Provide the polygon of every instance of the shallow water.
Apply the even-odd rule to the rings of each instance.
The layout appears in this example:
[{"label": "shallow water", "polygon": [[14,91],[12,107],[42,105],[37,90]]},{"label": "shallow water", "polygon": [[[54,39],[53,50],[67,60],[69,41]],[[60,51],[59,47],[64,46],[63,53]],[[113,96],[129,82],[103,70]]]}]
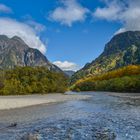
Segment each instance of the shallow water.
[{"label": "shallow water", "polygon": [[[77,94],[89,94],[93,96],[89,99],[77,101],[69,101],[61,103],[56,103],[54,104],[34,106],[20,109],[14,109],[10,110],[0,111],[0,140],[16,140],[34,138],[41,140],[65,140],[63,139],[72,140],[140,140],[140,105],[135,103],[133,100],[111,96],[107,93],[87,92]],[[10,127],[10,124],[14,122],[18,123],[16,127]]]}]

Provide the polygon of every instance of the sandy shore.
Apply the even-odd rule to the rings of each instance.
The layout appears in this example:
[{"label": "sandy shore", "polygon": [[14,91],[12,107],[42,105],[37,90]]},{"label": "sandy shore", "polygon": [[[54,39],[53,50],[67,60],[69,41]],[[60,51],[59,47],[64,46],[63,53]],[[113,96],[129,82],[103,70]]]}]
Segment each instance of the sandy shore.
[{"label": "sandy shore", "polygon": [[0,96],[0,110],[12,109],[16,108],[20,108],[30,106],[43,104],[52,103],[68,101],[75,100],[80,100],[90,98],[90,96],[86,95],[72,95],[56,94],[48,94],[46,95],[33,95],[17,96]]}]

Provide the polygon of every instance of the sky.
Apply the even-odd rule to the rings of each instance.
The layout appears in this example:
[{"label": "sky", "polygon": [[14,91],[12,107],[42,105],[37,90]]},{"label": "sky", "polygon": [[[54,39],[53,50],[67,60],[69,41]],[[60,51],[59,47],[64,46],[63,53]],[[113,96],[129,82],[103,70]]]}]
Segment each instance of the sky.
[{"label": "sky", "polygon": [[81,68],[87,63],[92,61],[100,55],[104,49],[105,44],[116,34],[130,30],[134,31],[136,30],[140,30],[140,0],[76,0],[0,0],[0,34],[4,34],[8,36],[8,37],[12,37],[16,35],[22,38],[30,47],[38,49],[53,63],[59,67],[64,70],[73,70],[75,71]]}]

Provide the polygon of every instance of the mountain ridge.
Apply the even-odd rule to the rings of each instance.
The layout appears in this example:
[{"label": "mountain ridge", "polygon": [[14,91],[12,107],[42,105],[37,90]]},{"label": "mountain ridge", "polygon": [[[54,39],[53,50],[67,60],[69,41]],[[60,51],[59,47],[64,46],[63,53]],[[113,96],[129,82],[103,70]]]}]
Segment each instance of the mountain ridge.
[{"label": "mountain ridge", "polygon": [[98,57],[90,63],[86,64],[82,69],[75,73],[72,77],[71,82],[74,82],[79,79],[86,77],[86,76],[95,75],[101,74],[115,69],[118,68],[132,64],[136,64],[134,65],[140,64],[140,31],[126,31],[128,32],[121,33],[114,36],[105,46],[103,53]]},{"label": "mountain ridge", "polygon": [[37,49],[32,48],[27,45],[20,37],[16,36],[9,38],[5,35],[0,35],[0,69],[10,69],[14,68],[18,66],[24,67],[25,66],[32,66],[30,67],[42,66],[46,67],[50,70],[58,72],[62,72],[62,70],[56,66],[49,62],[49,60]]}]

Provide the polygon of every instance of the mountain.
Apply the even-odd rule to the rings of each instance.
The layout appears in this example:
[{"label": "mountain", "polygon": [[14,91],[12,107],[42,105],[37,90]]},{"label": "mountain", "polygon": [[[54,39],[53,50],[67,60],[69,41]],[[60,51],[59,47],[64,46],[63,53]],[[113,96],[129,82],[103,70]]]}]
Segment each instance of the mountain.
[{"label": "mountain", "polygon": [[70,70],[68,71],[64,71],[65,74],[69,77],[71,77],[75,72]]},{"label": "mountain", "polygon": [[4,35],[0,35],[0,69],[11,69],[17,66],[29,66],[33,67],[40,66],[44,66],[48,68],[50,70],[60,72],[61,70],[56,66],[50,63],[47,59],[39,50],[31,48],[20,38],[17,36],[11,37],[13,38],[8,38],[8,37]]},{"label": "mountain", "polygon": [[82,69],[77,72],[72,76],[71,81],[72,83],[79,79],[80,79],[86,76],[95,75],[101,74],[118,68],[132,64],[136,64],[134,65],[140,64],[140,31],[126,31],[128,32],[121,33],[114,36],[111,40],[111,41],[106,44],[103,53],[96,59],[90,63],[86,64]]}]

